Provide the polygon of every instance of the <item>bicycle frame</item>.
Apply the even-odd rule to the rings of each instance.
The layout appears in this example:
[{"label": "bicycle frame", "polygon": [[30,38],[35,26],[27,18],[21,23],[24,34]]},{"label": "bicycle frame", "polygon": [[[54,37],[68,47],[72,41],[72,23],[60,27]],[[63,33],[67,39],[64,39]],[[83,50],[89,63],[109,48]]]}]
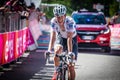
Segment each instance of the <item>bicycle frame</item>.
[{"label": "bicycle frame", "polygon": [[[59,63],[60,63],[57,70],[57,78],[55,79],[60,80],[68,80],[68,78],[69,68],[68,70],[69,63],[72,64],[71,61],[73,61],[71,57],[67,54],[67,50],[66,52],[62,52],[61,54],[57,54],[54,56],[59,57],[60,61]],[[50,56],[49,52],[48,54],[44,54],[46,55],[46,63],[49,63],[50,61],[49,62]],[[68,63],[68,61],[69,61],[69,62]]]},{"label": "bicycle frame", "polygon": [[63,53],[59,55],[55,55],[58,57],[59,57],[60,61],[60,65],[58,66],[57,73],[57,80],[68,80],[68,57],[67,53]]}]

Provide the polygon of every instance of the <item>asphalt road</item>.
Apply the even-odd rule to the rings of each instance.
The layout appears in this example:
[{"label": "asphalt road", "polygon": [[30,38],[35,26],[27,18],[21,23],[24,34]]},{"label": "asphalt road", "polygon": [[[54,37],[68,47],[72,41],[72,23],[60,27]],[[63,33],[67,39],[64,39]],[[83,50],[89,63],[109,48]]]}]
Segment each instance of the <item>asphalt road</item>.
[{"label": "asphalt road", "polygon": [[110,53],[103,53],[99,50],[84,50],[80,52],[78,57],[78,61],[77,61],[76,65],[78,65],[76,71],[76,80],[120,80],[120,55],[119,51],[113,51]]}]

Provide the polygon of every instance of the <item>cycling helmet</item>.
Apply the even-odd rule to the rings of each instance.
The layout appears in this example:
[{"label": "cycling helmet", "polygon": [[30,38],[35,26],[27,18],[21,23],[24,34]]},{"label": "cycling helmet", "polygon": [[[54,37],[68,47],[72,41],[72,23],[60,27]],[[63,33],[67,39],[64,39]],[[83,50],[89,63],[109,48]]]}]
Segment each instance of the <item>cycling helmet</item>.
[{"label": "cycling helmet", "polygon": [[63,5],[58,5],[54,7],[53,12],[55,16],[62,16],[66,14],[66,7]]}]

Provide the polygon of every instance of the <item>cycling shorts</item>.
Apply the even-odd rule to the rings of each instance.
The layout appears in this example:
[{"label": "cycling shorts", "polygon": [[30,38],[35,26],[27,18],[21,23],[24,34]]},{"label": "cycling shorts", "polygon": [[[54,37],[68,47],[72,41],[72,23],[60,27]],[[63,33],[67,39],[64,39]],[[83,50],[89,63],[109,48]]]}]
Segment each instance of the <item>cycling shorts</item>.
[{"label": "cycling shorts", "polygon": [[[55,44],[59,44],[63,46],[63,51],[66,51],[67,49],[67,39],[62,37],[60,36],[62,35],[57,35],[57,38]],[[72,42],[73,44],[73,48],[72,46],[73,50],[72,48],[73,51],[71,51],[75,54],[75,58],[77,61],[78,50],[77,37],[76,35],[75,37],[73,37]]]}]

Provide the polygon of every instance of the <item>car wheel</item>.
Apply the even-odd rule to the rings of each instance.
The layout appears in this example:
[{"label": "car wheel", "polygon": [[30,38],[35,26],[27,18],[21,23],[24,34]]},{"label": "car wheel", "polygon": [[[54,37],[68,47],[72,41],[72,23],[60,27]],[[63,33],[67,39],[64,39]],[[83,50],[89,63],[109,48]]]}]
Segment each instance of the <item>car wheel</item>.
[{"label": "car wheel", "polygon": [[111,51],[111,47],[103,47],[102,50],[104,52],[110,52]]}]

